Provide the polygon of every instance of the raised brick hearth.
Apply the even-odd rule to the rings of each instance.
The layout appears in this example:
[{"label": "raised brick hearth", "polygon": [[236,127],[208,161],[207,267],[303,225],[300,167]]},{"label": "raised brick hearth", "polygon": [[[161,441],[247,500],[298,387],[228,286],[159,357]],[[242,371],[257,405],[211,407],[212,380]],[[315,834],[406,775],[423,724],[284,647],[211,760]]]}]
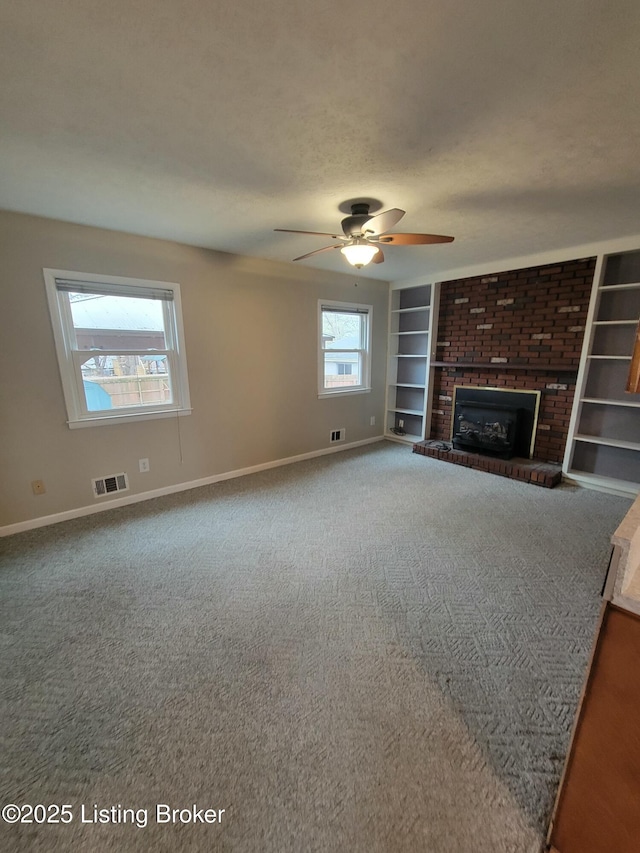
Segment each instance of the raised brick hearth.
[{"label": "raised brick hearth", "polygon": [[548,488],[552,488],[561,481],[561,466],[541,462],[537,460],[519,458],[515,457],[509,460],[504,460],[481,454],[472,453],[462,450],[443,450],[440,442],[425,441],[414,444],[413,452],[426,456],[450,462],[477,470],[481,470]]}]

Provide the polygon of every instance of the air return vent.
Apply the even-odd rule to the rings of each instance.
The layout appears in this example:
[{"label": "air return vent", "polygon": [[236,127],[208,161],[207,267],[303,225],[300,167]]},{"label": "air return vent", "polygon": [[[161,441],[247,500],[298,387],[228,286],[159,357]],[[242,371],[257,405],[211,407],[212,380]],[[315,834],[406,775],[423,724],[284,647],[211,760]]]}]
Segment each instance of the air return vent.
[{"label": "air return vent", "polygon": [[118,492],[125,491],[129,489],[128,479],[126,473],[118,473],[120,474],[110,475],[92,480],[92,484],[95,498],[98,498]]},{"label": "air return vent", "polygon": [[346,432],[346,428],[340,428],[342,429],[331,430],[330,435],[330,443],[340,442],[345,440]]}]

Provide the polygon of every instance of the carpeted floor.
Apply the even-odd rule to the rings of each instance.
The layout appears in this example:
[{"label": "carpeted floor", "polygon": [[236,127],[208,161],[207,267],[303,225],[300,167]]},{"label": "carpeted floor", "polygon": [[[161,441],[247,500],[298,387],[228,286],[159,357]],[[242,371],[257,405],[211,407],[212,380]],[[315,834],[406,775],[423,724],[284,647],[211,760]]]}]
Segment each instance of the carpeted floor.
[{"label": "carpeted floor", "polygon": [[[629,500],[565,486],[550,491],[413,455],[407,447],[381,443],[11,537],[0,542],[1,804],[70,804],[70,824],[0,824],[0,847],[17,851],[322,851],[464,853],[532,853],[539,850],[562,765],[597,617],[611,534],[629,507]],[[179,809],[226,809],[219,823],[157,822],[156,803]],[[106,823],[91,822],[95,808],[105,810]]]}]

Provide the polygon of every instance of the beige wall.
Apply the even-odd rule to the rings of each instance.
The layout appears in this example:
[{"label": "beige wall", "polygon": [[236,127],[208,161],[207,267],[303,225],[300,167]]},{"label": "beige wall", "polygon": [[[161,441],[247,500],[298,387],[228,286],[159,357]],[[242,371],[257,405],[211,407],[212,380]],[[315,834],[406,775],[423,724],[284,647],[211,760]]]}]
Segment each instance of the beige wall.
[{"label": "beige wall", "polygon": [[[18,214],[0,213],[1,298],[0,327],[0,436],[1,440],[0,527],[96,504],[90,485],[92,477],[127,471],[133,495],[329,447],[329,430],[345,426],[347,443],[371,438],[382,433],[383,423],[388,289],[386,283],[297,266],[258,260],[161,241]],[[180,282],[193,415],[185,417],[79,429],[68,428],[42,272],[42,267]],[[372,393],[341,398],[317,399],[317,300],[321,298],[366,303],[374,305]],[[34,497],[30,484],[33,479],[44,479],[47,494]],[[151,472],[138,474],[138,458],[149,457]],[[370,416],[376,416],[376,426],[370,427]]]}]

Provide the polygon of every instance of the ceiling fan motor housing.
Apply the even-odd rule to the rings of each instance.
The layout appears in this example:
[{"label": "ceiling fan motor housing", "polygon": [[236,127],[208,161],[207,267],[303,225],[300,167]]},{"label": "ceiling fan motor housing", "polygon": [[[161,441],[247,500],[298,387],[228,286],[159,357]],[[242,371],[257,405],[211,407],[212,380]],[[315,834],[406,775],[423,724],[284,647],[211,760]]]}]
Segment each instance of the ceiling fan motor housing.
[{"label": "ceiling fan motor housing", "polygon": [[352,205],[352,214],[341,221],[343,231],[347,237],[352,238],[362,234],[363,225],[371,218],[369,211],[369,204],[363,203],[357,203]]}]

